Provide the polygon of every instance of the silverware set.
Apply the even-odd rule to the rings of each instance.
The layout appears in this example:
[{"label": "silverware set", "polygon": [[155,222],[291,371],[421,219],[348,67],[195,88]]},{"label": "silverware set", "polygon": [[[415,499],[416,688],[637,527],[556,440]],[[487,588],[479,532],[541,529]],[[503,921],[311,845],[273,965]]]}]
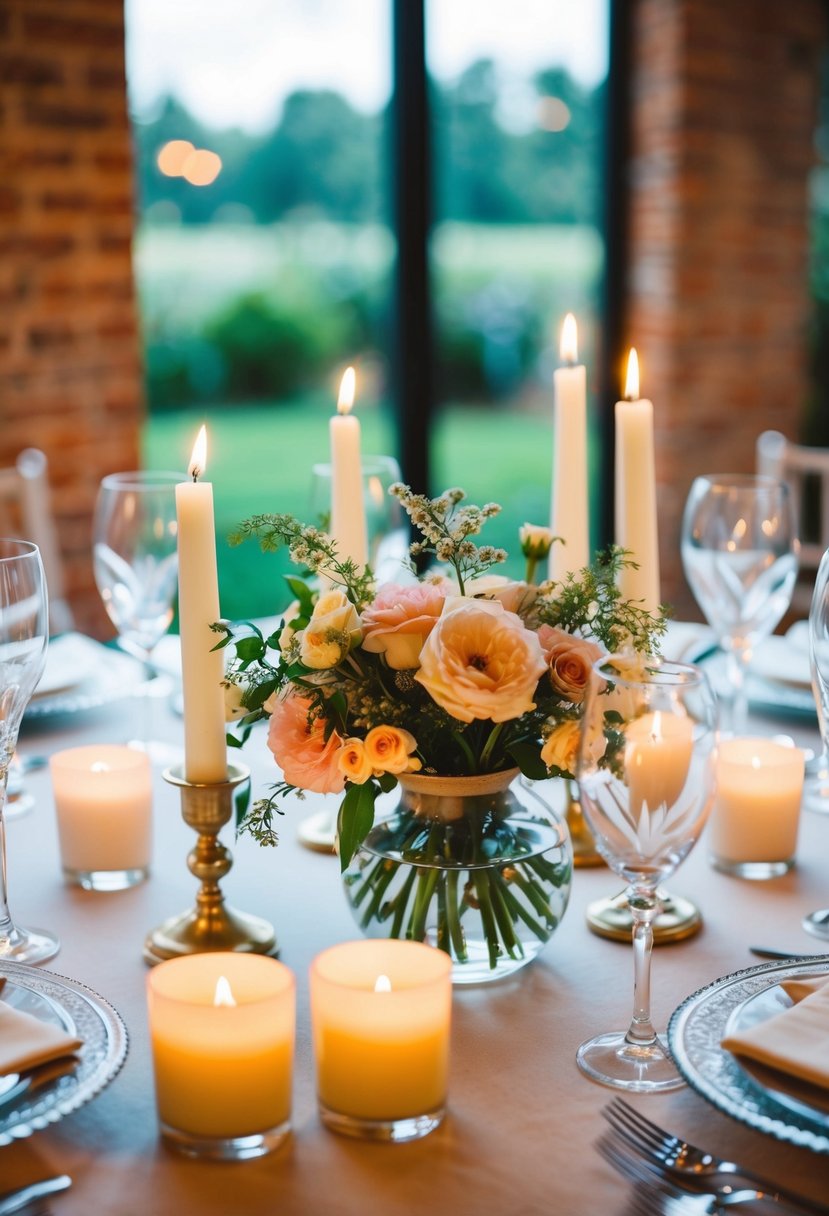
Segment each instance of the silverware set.
[{"label": "silverware set", "polygon": [[739,1208],[751,1213],[786,1213],[790,1216],[829,1216],[829,1208],[767,1181],[738,1163],[717,1157],[665,1131],[618,1097],[602,1113],[610,1126],[597,1143],[599,1154],[633,1185],[626,1216],[712,1216]]},{"label": "silverware set", "polygon": [[0,1195],[0,1216],[11,1216],[25,1210],[25,1216],[48,1216],[48,1210],[43,1201],[49,1196],[68,1189],[71,1185],[71,1178],[67,1175],[60,1175],[55,1177],[36,1182]]}]

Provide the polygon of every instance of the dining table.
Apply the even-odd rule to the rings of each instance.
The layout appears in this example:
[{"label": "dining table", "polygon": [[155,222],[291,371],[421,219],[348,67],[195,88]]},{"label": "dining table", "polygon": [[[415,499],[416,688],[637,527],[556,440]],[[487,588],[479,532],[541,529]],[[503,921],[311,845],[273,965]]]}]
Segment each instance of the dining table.
[{"label": "dining table", "polygon": [[[596,1033],[628,1026],[632,1012],[633,964],[631,944],[598,936],[587,927],[586,909],[594,900],[618,894],[621,881],[604,865],[575,869],[569,906],[555,934],[536,960],[504,980],[453,989],[448,1108],[441,1126],[420,1140],[384,1144],[340,1135],[324,1127],[317,1110],[309,1011],[308,966],[320,950],[361,936],[345,899],[336,856],[302,847],[298,824],[331,799],[286,797],[277,824],[279,846],[266,849],[228,825],[221,837],[233,853],[233,866],[221,885],[229,906],[270,920],[277,933],[280,960],[297,976],[297,1021],[291,1134],[276,1152],[249,1161],[219,1162],[184,1157],[161,1142],[157,1118],[146,997],[145,936],[161,922],[193,904],[197,885],[185,862],[196,838],[181,816],[179,791],[153,766],[153,852],[149,879],[125,891],[95,892],[68,885],[62,876],[50,771],[34,764],[24,777],[32,808],[7,823],[8,888],[12,912],[19,922],[57,931],[61,952],[43,970],[89,987],[119,1011],[128,1031],[125,1063],[95,1098],[48,1126],[0,1148],[0,1192],[61,1172],[71,1176],[72,1187],[48,1201],[54,1216],[179,1216],[183,1213],[300,1216],[415,1216],[622,1216],[631,1187],[596,1150],[607,1124],[602,1113],[616,1092],[588,1080],[575,1064],[578,1045]],[[737,878],[713,869],[705,834],[666,886],[694,900],[702,914],[702,929],[686,940],[658,945],[653,955],[652,1012],[660,1030],[687,997],[719,978],[759,964],[749,948],[758,944],[793,953],[821,952],[821,944],[800,927],[805,913],[829,905],[829,813],[802,812],[795,866],[785,875],[764,882]],[[829,1156],[767,1134],[725,1113],[689,1085],[666,1093],[624,1095],[629,1103],[668,1130],[739,1162],[816,1202],[829,1203]],[[76,745],[124,742],[134,730],[136,701],[128,689],[97,706],[25,719],[18,749],[24,763]],[[778,714],[766,707],[752,716],[752,730],[764,735],[788,734],[799,746],[820,748],[815,715]],[[253,797],[265,795],[278,776],[261,723],[235,756],[250,767]],[[175,691],[152,698],[152,734],[174,748],[183,747],[183,725]]]}]

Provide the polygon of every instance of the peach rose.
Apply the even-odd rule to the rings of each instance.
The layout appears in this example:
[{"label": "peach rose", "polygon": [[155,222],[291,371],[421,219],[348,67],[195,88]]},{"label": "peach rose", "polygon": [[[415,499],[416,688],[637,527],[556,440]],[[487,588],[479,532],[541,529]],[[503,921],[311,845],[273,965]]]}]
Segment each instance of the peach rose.
[{"label": "peach rose", "polygon": [[363,649],[375,653],[384,653],[389,667],[395,670],[415,669],[419,666],[421,649],[441,613],[445,597],[444,589],[435,585],[418,583],[406,586],[391,584],[385,586],[363,614]]},{"label": "peach rose", "polygon": [[329,669],[337,665],[359,641],[361,632],[360,618],[354,606],[342,591],[330,590],[322,594],[314,608],[308,625],[298,636],[300,644],[300,659],[305,666],[318,670]]},{"label": "peach rose", "polygon": [[322,794],[343,792],[345,778],[338,766],[339,755],[342,745],[342,738],[335,731],[325,740],[325,724],[321,717],[316,716],[309,722],[309,713],[312,709],[312,701],[290,692],[276,699],[271,712],[267,744],[282,771],[285,781],[299,788]]},{"label": "peach rose", "polygon": [[576,704],[583,702],[593,665],[602,655],[602,649],[595,644],[548,625],[541,625],[537,634],[549,669],[550,681],[555,692],[569,702]]},{"label": "peach rose", "polygon": [[375,776],[385,772],[394,774],[417,771],[422,767],[420,761],[411,754],[417,749],[417,741],[408,731],[390,726],[378,726],[369,731],[365,740],[365,752]]},{"label": "peach rose", "polygon": [[544,742],[540,755],[543,762],[549,768],[556,767],[565,772],[574,774],[579,752],[580,732],[580,723],[576,720],[565,720],[555,727]]},{"label": "peach rose", "polygon": [[368,757],[363,739],[355,738],[348,738],[344,742],[338,756],[338,768],[347,780],[355,784],[364,784],[373,774],[372,764]]},{"label": "peach rose", "polygon": [[505,610],[501,602],[455,597],[446,600],[441,617],[429,636],[421,654],[421,668],[414,677],[440,706],[453,716],[465,722],[482,719],[498,722],[512,720],[535,708],[533,696],[538,680],[546,667],[537,636],[526,628],[518,616]]}]

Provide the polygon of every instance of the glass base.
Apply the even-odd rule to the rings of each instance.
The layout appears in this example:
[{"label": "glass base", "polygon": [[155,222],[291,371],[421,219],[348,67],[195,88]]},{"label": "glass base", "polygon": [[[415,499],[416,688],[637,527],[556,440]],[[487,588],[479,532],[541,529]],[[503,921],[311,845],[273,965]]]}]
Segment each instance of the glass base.
[{"label": "glass base", "polygon": [[422,1138],[439,1126],[446,1112],[444,1107],[421,1115],[389,1120],[372,1120],[348,1115],[331,1109],[320,1103],[319,1108],[320,1116],[324,1125],[335,1132],[355,1138],[397,1143]]},{"label": "glass base", "polygon": [[[687,897],[672,894],[660,888],[657,893],[661,907],[652,924],[654,946],[687,940],[702,928],[702,916],[698,907]],[[588,905],[586,916],[589,929],[594,933],[605,938],[630,944],[633,930],[633,918],[628,903],[626,890],[614,897],[597,900]]]},{"label": "glass base", "polygon": [[76,870],[63,866],[63,873],[67,883],[88,890],[104,892],[112,892],[128,889],[146,880],[149,875],[149,866],[115,870]]},{"label": "glass base", "polygon": [[685,1085],[672,1060],[664,1036],[658,1035],[655,1043],[648,1045],[635,1045],[627,1041],[625,1032],[611,1032],[596,1037],[582,1044],[578,1050],[576,1059],[579,1067],[587,1076],[603,1085],[633,1092],[656,1092],[677,1089]]},{"label": "glass base", "polygon": [[286,1121],[280,1125],[262,1132],[238,1137],[213,1137],[197,1135],[174,1128],[162,1122],[160,1124],[161,1137],[166,1146],[178,1153],[193,1158],[221,1161],[245,1160],[266,1155],[278,1149],[291,1132],[290,1122]]},{"label": "glass base", "polygon": [[297,836],[300,844],[314,851],[334,855],[337,830],[337,811],[326,809],[305,818],[299,822],[297,829]]},{"label": "glass base", "polygon": [[710,861],[713,868],[722,873],[740,878],[758,881],[763,881],[783,876],[793,868],[795,863],[793,858],[782,861],[761,861],[757,862],[739,861],[733,861],[710,855]]},{"label": "glass base", "polygon": [[829,908],[814,911],[802,919],[802,927],[813,936],[825,941],[829,941]]},{"label": "glass base", "polygon": [[60,949],[60,942],[57,937],[45,931],[37,929],[28,929],[14,925],[6,935],[0,934],[0,960],[35,964],[45,962],[55,957]]}]

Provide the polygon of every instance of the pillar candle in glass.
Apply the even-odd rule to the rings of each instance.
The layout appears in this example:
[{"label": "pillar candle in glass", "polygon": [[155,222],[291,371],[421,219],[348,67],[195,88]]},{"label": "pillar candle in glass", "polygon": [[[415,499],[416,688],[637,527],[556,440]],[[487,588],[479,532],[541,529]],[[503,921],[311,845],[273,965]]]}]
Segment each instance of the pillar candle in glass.
[{"label": "pillar candle in glass", "polygon": [[796,850],[804,772],[804,758],[802,750],[779,744],[767,738],[738,738],[725,739],[720,744],[717,763],[717,795],[709,826],[709,843],[712,865],[721,871],[749,879],[766,879],[782,875],[793,866]]},{"label": "pillar candle in glass", "polygon": [[295,1029],[295,983],[293,973],[279,962],[262,956],[220,952],[207,952],[164,961],[152,970],[147,979],[148,1006],[159,1122],[165,1143],[187,1155],[231,1160],[259,1156],[278,1147],[290,1130],[292,1075]]},{"label": "pillar candle in glass", "polygon": [[54,753],[49,761],[56,811],[62,869],[68,882],[92,890],[112,891],[129,888],[148,876],[152,846],[152,787],[150,759],[147,753],[123,746],[101,744],[73,748]]},{"label": "pillar candle in glass", "polygon": [[417,942],[368,940],[341,944],[325,951],[314,960],[310,972],[311,1013],[320,1111],[324,1123],[334,1130],[355,1136],[394,1141],[423,1137],[440,1123],[446,1104],[451,1004],[451,961],[446,953]]},{"label": "pillar candle in glass", "polygon": [[684,788],[691,764],[693,744],[693,724],[691,718],[657,710],[645,714],[627,724],[625,730],[624,766],[629,789],[629,803],[631,811],[638,817],[643,810],[651,813],[661,808],[670,809],[677,801]]}]

